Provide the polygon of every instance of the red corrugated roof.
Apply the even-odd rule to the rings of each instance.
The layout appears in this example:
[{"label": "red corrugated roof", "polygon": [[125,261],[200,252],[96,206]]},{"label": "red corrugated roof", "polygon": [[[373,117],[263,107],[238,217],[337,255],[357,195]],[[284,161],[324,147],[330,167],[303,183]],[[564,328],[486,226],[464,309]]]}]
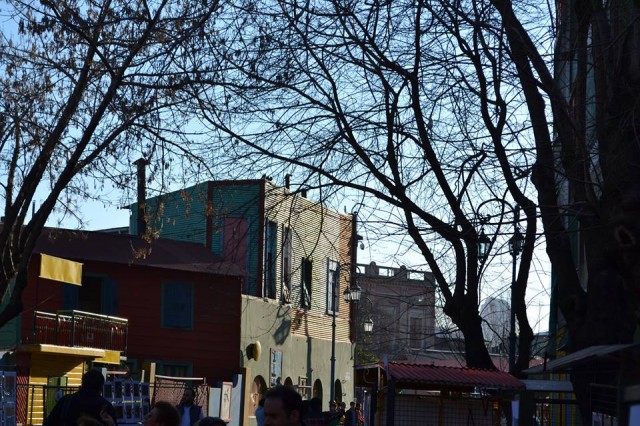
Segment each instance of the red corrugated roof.
[{"label": "red corrugated roof", "polygon": [[491,370],[483,370],[470,368],[438,366],[408,361],[396,361],[388,364],[387,371],[394,380],[403,383],[411,383],[424,385],[457,386],[490,388],[506,390],[510,390],[525,389],[525,384],[515,377],[507,373]]}]

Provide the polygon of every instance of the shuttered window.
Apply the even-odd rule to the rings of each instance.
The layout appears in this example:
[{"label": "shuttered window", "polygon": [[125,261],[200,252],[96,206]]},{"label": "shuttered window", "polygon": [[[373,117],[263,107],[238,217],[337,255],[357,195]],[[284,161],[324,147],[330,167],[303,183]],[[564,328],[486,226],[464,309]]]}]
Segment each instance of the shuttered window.
[{"label": "shuttered window", "polygon": [[291,303],[290,297],[291,293],[292,259],[292,241],[291,230],[289,227],[283,226],[282,239],[282,270],[281,274],[282,282],[282,303]]},{"label": "shuttered window", "polygon": [[327,269],[327,285],[326,289],[327,299],[327,313],[333,315],[338,314],[339,302],[339,265],[336,261],[328,260]]},{"label": "shuttered window", "polygon": [[173,281],[165,281],[162,285],[162,326],[169,328],[183,328],[188,329],[193,327],[193,284],[189,283]]},{"label": "shuttered window", "polygon": [[312,282],[312,260],[308,258],[303,258],[301,262],[301,289],[300,293],[301,297],[300,304],[302,308],[309,309],[311,308]]}]

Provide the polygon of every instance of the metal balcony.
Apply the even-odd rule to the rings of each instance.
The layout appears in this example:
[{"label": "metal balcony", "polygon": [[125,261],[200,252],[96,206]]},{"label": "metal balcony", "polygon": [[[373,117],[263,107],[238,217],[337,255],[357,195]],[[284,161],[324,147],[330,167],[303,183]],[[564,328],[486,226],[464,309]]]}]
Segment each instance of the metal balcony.
[{"label": "metal balcony", "polygon": [[34,311],[33,329],[27,343],[34,344],[49,344],[70,347],[80,347],[118,351],[126,355],[128,331],[128,320],[123,318],[109,316],[74,310],[69,311],[59,311],[57,314],[39,311]]}]

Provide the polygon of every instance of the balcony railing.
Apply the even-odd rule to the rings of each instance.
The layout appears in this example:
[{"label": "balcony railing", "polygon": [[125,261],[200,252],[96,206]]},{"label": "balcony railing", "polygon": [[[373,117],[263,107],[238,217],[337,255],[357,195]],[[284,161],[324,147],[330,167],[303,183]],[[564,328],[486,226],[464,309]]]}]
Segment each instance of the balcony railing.
[{"label": "balcony railing", "polygon": [[73,310],[71,311],[60,311],[56,314],[39,311],[34,312],[32,333],[27,343],[36,344],[50,344],[71,347],[81,347],[119,351],[126,355],[128,331],[128,319]]}]

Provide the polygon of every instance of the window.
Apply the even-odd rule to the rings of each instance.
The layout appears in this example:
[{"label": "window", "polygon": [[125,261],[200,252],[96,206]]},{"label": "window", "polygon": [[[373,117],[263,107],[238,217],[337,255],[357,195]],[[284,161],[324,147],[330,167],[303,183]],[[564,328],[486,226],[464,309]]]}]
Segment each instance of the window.
[{"label": "window", "polygon": [[326,290],[327,298],[327,313],[333,315],[337,314],[339,306],[339,265],[336,261],[328,260],[327,275],[327,286]]},{"label": "window", "polygon": [[290,303],[291,287],[292,263],[292,241],[291,230],[289,227],[283,226],[282,239],[282,269],[281,273],[282,285],[282,303]]},{"label": "window", "polygon": [[65,376],[55,376],[47,378],[47,386],[45,390],[45,402],[44,413],[47,417],[51,412],[59,399],[64,395],[70,391],[66,389],[68,385],[68,378]]},{"label": "window", "polygon": [[67,284],[63,284],[63,309],[68,310],[79,310],[87,312],[108,315],[117,315],[117,286],[115,281],[107,276],[95,275],[83,275],[82,280],[82,286]]},{"label": "window", "polygon": [[265,228],[265,243],[264,266],[263,297],[276,298],[276,261],[277,239],[277,224],[271,221],[267,221]]},{"label": "window", "polygon": [[310,309],[311,305],[312,275],[312,260],[308,258],[303,258],[301,264],[301,299],[300,304],[302,308]]},{"label": "window", "polygon": [[248,221],[246,218],[234,218],[228,217],[224,219],[223,240],[223,259],[243,268],[246,269],[247,254],[248,236],[249,232]]},{"label": "window", "polygon": [[159,363],[162,375],[174,377],[188,377],[192,376],[192,368],[191,364],[178,362],[164,362]]},{"label": "window", "polygon": [[171,281],[165,281],[162,286],[162,326],[169,328],[178,328],[189,329],[193,327],[193,285],[190,283]]}]

